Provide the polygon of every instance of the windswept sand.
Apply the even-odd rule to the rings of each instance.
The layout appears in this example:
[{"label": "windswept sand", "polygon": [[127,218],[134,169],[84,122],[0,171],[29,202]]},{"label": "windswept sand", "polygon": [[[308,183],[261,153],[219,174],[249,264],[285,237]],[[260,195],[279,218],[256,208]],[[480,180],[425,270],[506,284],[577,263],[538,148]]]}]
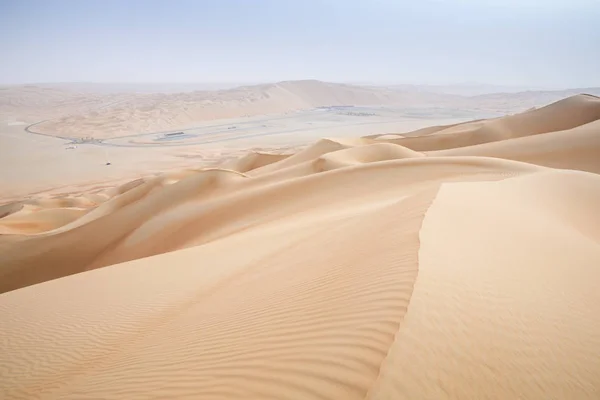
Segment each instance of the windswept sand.
[{"label": "windswept sand", "polygon": [[429,128],[415,132],[348,139],[324,139],[292,155],[254,153],[216,168],[189,169],[60,198],[41,198],[4,205],[0,210],[0,399],[222,399],[227,398],[294,399],[600,399],[600,98],[580,94],[546,107],[502,118]]}]

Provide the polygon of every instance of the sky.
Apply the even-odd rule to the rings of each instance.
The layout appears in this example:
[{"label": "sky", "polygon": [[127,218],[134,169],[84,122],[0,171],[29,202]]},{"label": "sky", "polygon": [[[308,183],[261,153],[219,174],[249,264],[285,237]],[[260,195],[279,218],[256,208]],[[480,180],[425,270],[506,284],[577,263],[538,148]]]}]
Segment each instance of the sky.
[{"label": "sky", "polygon": [[472,82],[514,86],[567,87],[600,86],[600,0],[201,0],[37,0],[0,0],[0,83],[81,82],[155,83],[162,82],[269,82],[300,79],[315,79],[338,82],[433,84],[457,84]]}]

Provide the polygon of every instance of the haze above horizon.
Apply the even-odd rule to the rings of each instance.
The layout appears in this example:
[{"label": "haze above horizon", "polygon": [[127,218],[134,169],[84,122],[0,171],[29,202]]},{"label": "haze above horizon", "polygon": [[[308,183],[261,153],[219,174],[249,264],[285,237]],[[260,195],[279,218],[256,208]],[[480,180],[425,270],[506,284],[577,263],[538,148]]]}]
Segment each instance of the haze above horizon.
[{"label": "haze above horizon", "polygon": [[356,1],[321,0],[287,1],[264,0],[252,2],[239,0],[207,1],[118,1],[90,2],[25,0],[21,1],[0,0],[0,50],[3,55],[0,71],[0,84],[48,82],[148,83],[225,82],[268,82],[303,79],[342,82],[432,84],[456,84],[470,82],[512,86],[565,87],[600,86],[600,77],[598,73],[600,34],[595,25],[600,18],[600,3],[592,0],[503,1],[495,0]]}]

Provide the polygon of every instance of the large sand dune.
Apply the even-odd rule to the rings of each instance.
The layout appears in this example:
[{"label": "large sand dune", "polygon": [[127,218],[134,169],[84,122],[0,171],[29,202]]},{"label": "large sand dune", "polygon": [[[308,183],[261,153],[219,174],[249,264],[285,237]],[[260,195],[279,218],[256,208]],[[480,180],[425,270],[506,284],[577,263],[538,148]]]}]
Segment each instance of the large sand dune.
[{"label": "large sand dune", "polygon": [[[581,94],[542,108],[502,118],[438,127],[412,132],[340,140],[324,139],[290,156],[254,153],[216,168],[189,169],[60,198],[35,198],[0,207],[0,398],[12,399],[283,398],[314,399],[600,399],[600,178],[600,98]],[[297,101],[312,101],[310,92]]]}]

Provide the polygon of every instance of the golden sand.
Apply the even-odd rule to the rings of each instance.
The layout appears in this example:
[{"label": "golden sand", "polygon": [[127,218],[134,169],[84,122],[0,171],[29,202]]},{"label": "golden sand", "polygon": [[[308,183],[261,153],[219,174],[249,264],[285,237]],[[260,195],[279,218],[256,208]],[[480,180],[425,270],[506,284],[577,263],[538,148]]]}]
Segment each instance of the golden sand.
[{"label": "golden sand", "polygon": [[600,399],[600,98],[580,94],[543,108],[501,118],[427,129],[420,132],[342,140],[322,140],[296,154],[281,156],[254,153],[216,168],[173,172],[123,185],[56,199],[39,199],[0,207],[0,357],[0,398],[5,399],[228,399],[232,398],[279,399]]}]

